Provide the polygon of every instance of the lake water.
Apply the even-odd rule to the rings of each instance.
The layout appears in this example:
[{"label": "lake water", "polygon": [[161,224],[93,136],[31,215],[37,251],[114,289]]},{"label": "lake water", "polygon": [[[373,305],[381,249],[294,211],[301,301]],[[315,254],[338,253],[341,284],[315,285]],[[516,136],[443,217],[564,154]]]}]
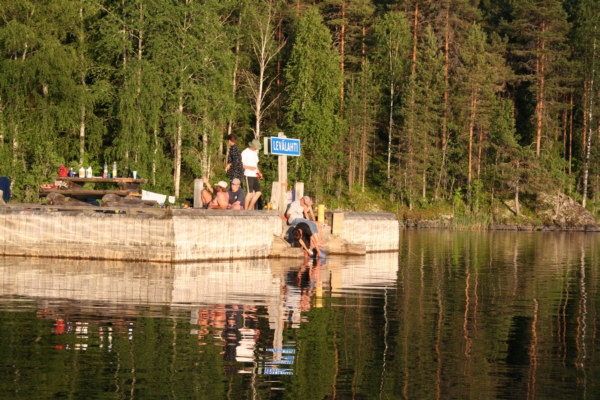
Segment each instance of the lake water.
[{"label": "lake water", "polygon": [[333,256],[322,262],[304,264],[301,260],[261,260],[173,265],[9,258],[0,259],[0,397],[15,399],[79,398],[84,399],[405,399],[493,399],[600,398],[599,325],[600,235],[576,233],[401,231],[400,252],[346,258]]}]

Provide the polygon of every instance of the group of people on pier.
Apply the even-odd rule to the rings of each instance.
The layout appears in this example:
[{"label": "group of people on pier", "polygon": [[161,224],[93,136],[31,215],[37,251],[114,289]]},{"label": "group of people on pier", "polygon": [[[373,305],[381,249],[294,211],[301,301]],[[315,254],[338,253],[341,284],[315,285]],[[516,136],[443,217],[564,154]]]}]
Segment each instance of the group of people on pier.
[{"label": "group of people on pier", "polygon": [[[262,193],[259,180],[262,176],[258,167],[258,152],[262,147],[259,139],[253,139],[241,154],[236,143],[236,134],[229,134],[227,138],[229,149],[226,170],[226,174],[230,181],[230,189],[227,182],[219,181],[216,185],[216,193],[206,177],[202,177],[207,189],[202,190],[202,201],[206,209],[253,210]],[[285,216],[289,225],[294,227],[292,233],[293,238],[303,249],[308,256],[313,248],[317,257],[324,255],[320,249],[324,244],[322,240],[321,230],[312,210],[313,201],[308,195],[290,203],[286,211]],[[244,192],[241,183],[244,179],[248,192]]]},{"label": "group of people on pier", "polygon": [[[205,176],[203,180],[206,186],[201,195],[204,208],[213,209],[250,210],[254,209],[262,193],[259,180],[262,176],[258,168],[259,157],[257,152],[263,147],[258,139],[254,139],[249,143],[247,148],[241,153],[236,143],[236,134],[231,134],[226,137],[229,145],[229,151],[226,169],[226,174],[230,181],[231,188],[228,191],[228,183],[224,181],[219,181],[216,185],[216,193]],[[245,180],[248,193],[244,192],[241,183]]]}]

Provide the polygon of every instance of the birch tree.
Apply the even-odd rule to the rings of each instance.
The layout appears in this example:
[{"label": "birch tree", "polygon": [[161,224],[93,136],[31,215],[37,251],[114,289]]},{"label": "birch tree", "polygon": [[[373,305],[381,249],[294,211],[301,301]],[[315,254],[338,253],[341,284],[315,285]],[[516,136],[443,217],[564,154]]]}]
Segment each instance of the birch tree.
[{"label": "birch tree", "polygon": [[245,76],[250,96],[251,105],[254,113],[255,125],[253,130],[255,139],[261,138],[261,123],[268,109],[274,104],[278,97],[278,94],[269,98],[273,83],[277,77],[270,78],[268,72],[268,67],[270,63],[277,55],[285,45],[285,40],[278,42],[275,37],[276,29],[274,22],[276,12],[272,0],[260,0],[256,9],[249,13],[252,28],[250,30],[249,37],[252,56],[258,72],[255,74],[249,71],[245,71]]}]

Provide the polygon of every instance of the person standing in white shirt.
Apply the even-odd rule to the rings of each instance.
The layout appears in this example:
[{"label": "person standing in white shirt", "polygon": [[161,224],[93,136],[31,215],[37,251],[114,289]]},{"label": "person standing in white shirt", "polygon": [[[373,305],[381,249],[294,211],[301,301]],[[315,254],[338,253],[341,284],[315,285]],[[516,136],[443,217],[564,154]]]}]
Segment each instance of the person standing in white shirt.
[{"label": "person standing in white shirt", "polygon": [[242,161],[247,188],[245,202],[245,210],[252,210],[261,195],[261,189],[259,179],[262,176],[258,168],[259,157],[258,156],[258,151],[263,147],[258,139],[253,139],[248,145],[248,147],[241,153]]}]

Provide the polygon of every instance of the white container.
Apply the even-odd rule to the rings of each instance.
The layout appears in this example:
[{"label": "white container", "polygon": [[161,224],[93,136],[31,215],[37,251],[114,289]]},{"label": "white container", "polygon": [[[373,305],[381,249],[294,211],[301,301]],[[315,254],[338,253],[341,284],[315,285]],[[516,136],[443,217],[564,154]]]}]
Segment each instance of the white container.
[{"label": "white container", "polygon": [[86,171],[82,165],[79,170],[79,176],[80,178],[84,178],[86,174]]},{"label": "white container", "polygon": [[86,171],[86,176],[87,178],[91,178],[93,176],[92,173],[92,168],[93,167],[89,166]]}]

